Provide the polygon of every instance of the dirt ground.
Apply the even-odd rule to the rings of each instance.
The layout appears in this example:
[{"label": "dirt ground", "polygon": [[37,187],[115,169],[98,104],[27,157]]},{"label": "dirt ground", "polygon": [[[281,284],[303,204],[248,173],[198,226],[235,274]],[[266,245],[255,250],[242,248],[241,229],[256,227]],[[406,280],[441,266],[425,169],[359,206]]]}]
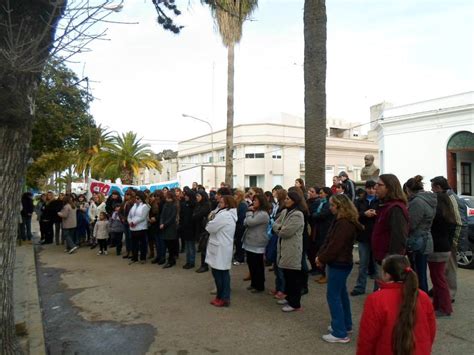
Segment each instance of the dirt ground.
[{"label": "dirt ground", "polygon": [[[62,246],[49,245],[44,247],[37,247],[38,259],[38,274],[45,329],[46,344],[49,353],[102,354],[204,354],[211,353],[234,354],[355,354],[358,326],[365,296],[351,297],[354,329],[350,344],[327,344],[321,338],[329,324],[329,313],[325,298],[326,286],[317,284],[312,276],[309,281],[310,293],[302,298],[303,312],[283,313],[269,294],[251,294],[245,289],[248,284],[242,280],[247,270],[246,265],[234,266],[231,272],[232,284],[232,305],[228,308],[215,308],[208,303],[213,297],[209,292],[213,287],[211,273],[196,274],[193,270],[182,270],[184,254],[180,254],[177,267],[165,269],[149,263],[128,265],[128,261],[111,253],[106,256],[96,256],[97,249],[82,248],[72,255],[65,253]],[[438,330],[434,354],[471,354],[474,343],[472,324],[474,317],[473,300],[474,270],[459,270],[459,290],[451,319],[443,319],[438,322]],[[266,289],[271,289],[274,284],[273,273],[266,271]],[[357,273],[356,265],[348,283],[349,290],[353,287]],[[370,280],[368,288],[373,286]]]}]

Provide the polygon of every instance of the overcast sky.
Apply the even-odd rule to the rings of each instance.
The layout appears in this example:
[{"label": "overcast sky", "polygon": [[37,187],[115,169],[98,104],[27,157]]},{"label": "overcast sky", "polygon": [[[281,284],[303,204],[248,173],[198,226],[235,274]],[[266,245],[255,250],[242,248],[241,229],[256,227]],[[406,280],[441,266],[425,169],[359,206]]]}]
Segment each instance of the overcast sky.
[{"label": "overcast sky", "polygon": [[[139,22],[138,26],[107,24],[110,41],[98,41],[91,45],[92,52],[76,56],[70,65],[80,77],[89,76],[95,99],[91,106],[91,112],[97,122],[119,132],[136,131],[158,152],[165,148],[175,148],[178,141],[210,132],[205,124],[180,116],[184,113],[211,121],[215,131],[225,128],[226,114],[227,51],[222,44],[208,9],[200,5],[198,0],[176,0],[183,12],[177,21],[185,27],[179,36],[165,31],[156,23],[156,13],[151,0],[126,0],[123,11],[108,18],[119,21]],[[332,0],[327,2],[328,26],[327,117],[364,122],[369,121],[369,106],[383,101],[402,104],[474,90],[474,0]],[[244,27],[242,41],[236,49],[235,64],[235,122],[262,122],[283,112],[304,116],[303,63],[304,59],[303,14],[304,0],[260,0],[258,9]]]}]

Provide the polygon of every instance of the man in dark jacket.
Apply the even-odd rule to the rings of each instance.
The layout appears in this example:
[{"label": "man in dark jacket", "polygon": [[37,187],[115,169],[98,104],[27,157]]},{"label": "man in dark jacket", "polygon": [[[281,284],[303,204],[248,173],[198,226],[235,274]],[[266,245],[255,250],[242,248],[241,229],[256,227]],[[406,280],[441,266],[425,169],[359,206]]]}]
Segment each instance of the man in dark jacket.
[{"label": "man in dark jacket", "polygon": [[355,200],[355,185],[353,181],[349,178],[348,174],[344,171],[343,171],[339,173],[339,177],[344,187],[344,194],[348,196],[351,201],[354,202]]},{"label": "man in dark jacket", "polygon": [[21,215],[22,219],[21,228],[21,236],[23,241],[27,240],[31,242],[32,238],[31,225],[32,215],[34,211],[33,196],[31,192],[25,192],[22,196],[21,200],[22,206]]},{"label": "man in dark jacket", "polygon": [[357,236],[359,257],[359,272],[356,285],[350,294],[353,296],[361,295],[365,293],[369,268],[369,265],[373,257],[371,250],[371,239],[376,217],[376,211],[380,202],[375,194],[375,181],[370,180],[365,183],[365,197],[355,200],[355,205],[358,211],[360,223],[364,226],[364,230],[360,231]]}]

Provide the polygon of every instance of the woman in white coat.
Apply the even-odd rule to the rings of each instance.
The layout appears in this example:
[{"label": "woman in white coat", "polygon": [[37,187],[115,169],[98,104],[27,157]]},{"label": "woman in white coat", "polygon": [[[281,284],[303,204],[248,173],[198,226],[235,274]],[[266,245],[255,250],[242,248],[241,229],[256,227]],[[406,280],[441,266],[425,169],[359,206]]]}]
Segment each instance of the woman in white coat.
[{"label": "woman in white coat", "polygon": [[222,196],[219,203],[219,209],[212,220],[209,221],[206,228],[209,234],[209,238],[206,257],[206,263],[211,267],[217,290],[217,294],[215,299],[211,301],[211,304],[217,307],[228,307],[230,304],[230,270],[232,262],[234,236],[237,219],[236,203],[232,196]]}]

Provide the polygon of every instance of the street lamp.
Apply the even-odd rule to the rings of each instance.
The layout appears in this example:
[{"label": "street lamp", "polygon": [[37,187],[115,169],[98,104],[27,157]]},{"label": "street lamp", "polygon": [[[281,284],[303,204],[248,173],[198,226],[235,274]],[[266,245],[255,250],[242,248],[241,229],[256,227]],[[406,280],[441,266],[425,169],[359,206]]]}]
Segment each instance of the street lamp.
[{"label": "street lamp", "polygon": [[183,113],[182,116],[187,118],[191,118],[201,122],[205,123],[209,126],[211,133],[211,157],[213,165],[215,163],[214,156],[214,145],[213,132],[213,128],[209,121],[190,115],[186,114]]},{"label": "street lamp", "polygon": [[216,180],[217,182],[217,176],[215,168],[214,151],[214,143],[213,132],[213,128],[210,122],[206,120],[190,115],[186,114],[183,113],[182,116],[184,117],[193,119],[204,123],[208,125],[210,129],[211,133],[211,152],[212,166],[214,166],[214,182],[217,187],[217,185]]}]

